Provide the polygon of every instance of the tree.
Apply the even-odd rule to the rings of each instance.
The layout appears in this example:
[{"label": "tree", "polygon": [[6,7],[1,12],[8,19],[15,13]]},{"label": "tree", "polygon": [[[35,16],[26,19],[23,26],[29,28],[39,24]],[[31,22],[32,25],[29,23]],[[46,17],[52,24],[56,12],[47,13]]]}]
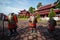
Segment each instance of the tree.
[{"label": "tree", "polygon": [[54,3],[59,5],[56,6],[56,8],[59,8],[60,10],[60,0],[58,0]]},{"label": "tree", "polygon": [[55,4],[60,2],[60,0],[56,0],[58,1],[54,2]]},{"label": "tree", "polygon": [[59,8],[60,10],[60,1],[56,7],[57,8]]},{"label": "tree", "polygon": [[35,8],[31,7],[30,6],[29,11],[30,13],[34,13]]},{"label": "tree", "polygon": [[51,18],[56,16],[56,14],[53,10],[53,8],[51,8],[48,16],[51,20]]},{"label": "tree", "polygon": [[37,7],[38,9],[41,5],[42,7],[42,3],[38,3]]},{"label": "tree", "polygon": [[37,18],[40,18],[40,15],[37,11],[36,14]]}]

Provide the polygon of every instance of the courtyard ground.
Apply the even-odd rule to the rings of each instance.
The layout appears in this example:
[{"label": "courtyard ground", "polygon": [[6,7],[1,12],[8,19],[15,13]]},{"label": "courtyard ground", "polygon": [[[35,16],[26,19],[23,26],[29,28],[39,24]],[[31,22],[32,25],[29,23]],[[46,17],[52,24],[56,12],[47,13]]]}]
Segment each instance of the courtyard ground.
[{"label": "courtyard ground", "polygon": [[0,40],[60,40],[60,24],[56,26],[56,28],[54,32],[50,33],[49,33],[47,29],[48,29],[47,26],[48,28],[47,23],[48,22],[38,22],[36,28],[37,26],[37,32],[35,33],[31,33],[29,30],[29,28],[28,21],[24,20],[19,20],[18,25],[17,32],[18,30],[18,35],[12,36],[8,36],[9,31],[8,30],[7,26],[8,22],[5,21],[4,24],[4,37],[2,33],[3,33],[3,25],[1,20],[0,25]]}]

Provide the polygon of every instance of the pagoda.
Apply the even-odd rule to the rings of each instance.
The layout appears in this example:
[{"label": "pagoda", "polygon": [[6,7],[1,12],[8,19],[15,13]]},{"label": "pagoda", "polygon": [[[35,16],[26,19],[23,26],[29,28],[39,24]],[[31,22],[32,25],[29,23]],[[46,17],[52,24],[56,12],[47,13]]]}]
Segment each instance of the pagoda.
[{"label": "pagoda", "polygon": [[59,18],[60,14],[60,9],[57,8],[56,10],[55,7],[59,4],[55,3],[57,4],[49,4],[44,6],[40,6],[36,11],[35,9],[35,13],[41,14],[40,15],[41,17],[48,16],[49,13],[51,8],[53,8],[53,11],[56,12],[56,16],[58,16]]},{"label": "pagoda", "polygon": [[25,10],[19,10],[21,11],[17,14],[20,16],[30,16],[30,13],[24,9]]}]

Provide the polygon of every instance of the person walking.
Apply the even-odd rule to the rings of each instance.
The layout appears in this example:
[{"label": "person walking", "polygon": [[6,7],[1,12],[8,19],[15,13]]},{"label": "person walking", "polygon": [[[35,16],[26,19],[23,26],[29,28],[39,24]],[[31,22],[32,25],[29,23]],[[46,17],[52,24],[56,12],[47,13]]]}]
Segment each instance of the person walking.
[{"label": "person walking", "polygon": [[56,21],[56,19],[55,21],[52,17],[50,20],[49,18],[48,24],[48,28],[49,32],[53,32],[55,29],[56,24],[57,26]]},{"label": "person walking", "polygon": [[33,33],[34,31],[35,33],[36,29],[37,17],[35,15],[31,15],[29,19],[29,25],[32,30]]},{"label": "person walking", "polygon": [[10,32],[9,36],[10,34],[11,36],[14,32],[14,34],[18,32],[17,31],[16,28],[17,30],[17,25],[18,21],[17,16],[13,13],[12,13],[8,15],[8,28]]}]

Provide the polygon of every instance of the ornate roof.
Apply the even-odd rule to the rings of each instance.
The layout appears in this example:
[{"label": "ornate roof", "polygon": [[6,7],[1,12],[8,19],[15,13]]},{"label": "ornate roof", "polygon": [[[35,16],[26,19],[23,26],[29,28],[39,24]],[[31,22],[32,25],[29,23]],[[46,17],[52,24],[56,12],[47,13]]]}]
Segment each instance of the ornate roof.
[{"label": "ornate roof", "polygon": [[[49,14],[51,8],[53,8],[57,6],[59,4],[51,4],[43,6],[42,6],[38,9],[34,11],[37,12],[42,15]],[[54,9],[54,12],[58,13],[59,11],[60,13],[60,9]]]},{"label": "ornate roof", "polygon": [[48,5],[42,6],[37,9],[39,10],[43,10],[52,8],[58,5],[56,4],[50,4]]},{"label": "ornate roof", "polygon": [[[50,11],[48,10],[46,11],[42,11],[38,12],[42,15],[45,14],[49,14]],[[60,13],[60,9],[55,9],[54,12],[58,13],[59,11]]]}]

